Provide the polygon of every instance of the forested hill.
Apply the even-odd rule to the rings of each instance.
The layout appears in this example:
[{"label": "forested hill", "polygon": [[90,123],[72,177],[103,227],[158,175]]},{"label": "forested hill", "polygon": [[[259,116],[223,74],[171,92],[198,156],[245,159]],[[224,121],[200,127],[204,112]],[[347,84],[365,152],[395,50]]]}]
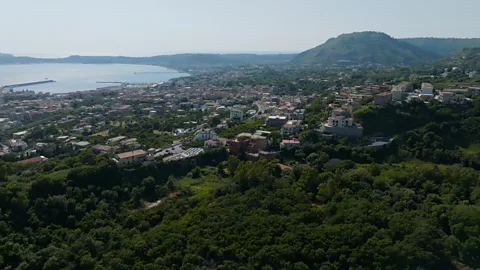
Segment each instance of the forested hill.
[{"label": "forested hill", "polygon": [[293,60],[294,63],[305,64],[334,64],[340,62],[345,62],[358,64],[369,63],[389,65],[394,64],[406,64],[417,63],[432,60],[440,57],[436,54],[393,38],[384,33],[376,32],[357,32],[349,34],[342,34],[336,38],[332,38],[323,44],[319,46],[301,53]]},{"label": "forested hill", "polygon": [[473,48],[480,47],[480,38],[403,38],[405,39],[398,39],[405,42],[418,47],[424,50],[444,56],[448,56],[465,48]]},{"label": "forested hill", "polygon": [[457,67],[461,70],[476,71],[480,70],[480,48],[470,48],[468,49],[464,49],[459,52],[435,62],[435,65],[441,67]]},{"label": "forested hill", "polygon": [[248,64],[266,64],[287,63],[296,55],[292,54],[185,54],[163,55],[148,57],[103,56],[71,56],[64,58],[47,59],[26,57],[18,57],[7,54],[0,54],[0,64],[17,64],[40,63],[71,63],[94,64],[139,64],[156,65],[179,69],[198,68],[209,66],[243,65]]}]

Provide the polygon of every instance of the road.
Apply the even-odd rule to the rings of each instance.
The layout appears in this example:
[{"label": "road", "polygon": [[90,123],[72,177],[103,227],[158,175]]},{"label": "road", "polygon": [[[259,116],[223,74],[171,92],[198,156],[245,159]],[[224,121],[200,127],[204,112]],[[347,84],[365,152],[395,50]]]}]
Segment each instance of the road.
[{"label": "road", "polygon": [[260,111],[263,114],[265,110],[265,109],[262,104],[261,101],[257,101],[253,103],[257,108],[257,112],[248,119],[250,120],[256,117]]},{"label": "road", "polygon": [[10,152],[8,151],[10,151],[8,146],[1,143],[0,142],[0,147],[2,147],[2,151],[6,154]]}]

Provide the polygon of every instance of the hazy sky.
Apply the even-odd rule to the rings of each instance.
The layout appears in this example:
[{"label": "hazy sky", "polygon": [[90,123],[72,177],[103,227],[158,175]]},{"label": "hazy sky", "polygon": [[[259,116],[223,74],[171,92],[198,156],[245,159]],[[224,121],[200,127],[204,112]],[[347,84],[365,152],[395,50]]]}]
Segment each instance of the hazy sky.
[{"label": "hazy sky", "polygon": [[192,52],[298,52],[315,46],[339,34],[357,31],[372,30],[385,32],[394,37],[432,36],[437,37],[480,37],[478,13],[480,9],[480,0],[71,0],[0,0],[0,52],[17,54],[55,56],[75,54],[90,55],[123,55],[140,56]]}]

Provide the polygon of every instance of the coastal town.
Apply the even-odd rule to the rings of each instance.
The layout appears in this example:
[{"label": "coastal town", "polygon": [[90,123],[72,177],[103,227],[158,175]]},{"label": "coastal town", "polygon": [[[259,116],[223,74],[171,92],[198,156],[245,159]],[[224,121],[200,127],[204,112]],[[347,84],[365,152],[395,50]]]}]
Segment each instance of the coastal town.
[{"label": "coastal town", "polygon": [[[0,109],[0,127],[3,132],[1,156],[21,164],[42,163],[51,158],[71,152],[90,150],[98,154],[108,154],[120,167],[137,164],[152,165],[157,161],[168,162],[190,159],[215,148],[226,148],[231,155],[242,155],[246,160],[279,159],[284,151],[292,151],[303,143],[301,133],[311,130],[319,134],[326,141],[343,137],[362,140],[350,143],[377,149],[388,147],[394,139],[394,134],[365,135],[362,123],[355,116],[355,112],[363,106],[383,106],[414,102],[434,102],[450,106],[468,106],[472,99],[480,95],[480,87],[473,85],[456,85],[438,90],[430,82],[423,82],[417,90],[411,82],[373,84],[369,79],[364,84],[350,87],[343,86],[331,87],[325,91],[310,94],[299,91],[293,94],[278,94],[278,85],[226,85],[222,82],[241,77],[248,77],[249,71],[234,70],[212,75],[200,75],[151,84],[133,85],[61,94],[37,93],[31,90],[2,93]],[[311,111],[311,103],[317,100],[323,101],[322,116],[318,121],[304,122]],[[338,73],[339,78],[345,77],[345,73]]]},{"label": "coastal town", "polygon": [[479,0],[445,1],[281,1],[16,1],[1,1],[0,84],[0,270],[209,270],[357,270],[376,269],[431,270],[480,270],[480,37],[476,20],[480,6]]}]

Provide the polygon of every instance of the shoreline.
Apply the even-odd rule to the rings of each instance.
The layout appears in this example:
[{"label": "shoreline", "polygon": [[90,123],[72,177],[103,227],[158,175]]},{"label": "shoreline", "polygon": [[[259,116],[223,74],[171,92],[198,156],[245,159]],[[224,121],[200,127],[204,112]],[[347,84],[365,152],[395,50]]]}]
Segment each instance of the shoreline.
[{"label": "shoreline", "polygon": [[[13,64],[1,63],[0,67],[4,72],[0,71],[0,75],[4,81],[0,85],[0,89],[3,86],[22,84],[32,81],[36,81],[40,78],[52,78],[56,81],[56,86],[49,87],[45,87],[41,85],[31,85],[13,88],[14,92],[30,91],[56,94],[64,94],[87,91],[103,90],[110,88],[118,88],[126,85],[144,85],[166,83],[174,79],[192,76],[192,74],[185,71],[159,65],[145,64],[99,63],[101,64],[85,63],[50,63],[17,63]],[[122,82],[122,84],[99,83],[104,81],[107,82]],[[23,77],[17,77],[16,74],[27,74]],[[54,79],[55,74],[60,74]],[[98,70],[96,73],[95,66]],[[41,68],[45,65],[45,69]]]}]

